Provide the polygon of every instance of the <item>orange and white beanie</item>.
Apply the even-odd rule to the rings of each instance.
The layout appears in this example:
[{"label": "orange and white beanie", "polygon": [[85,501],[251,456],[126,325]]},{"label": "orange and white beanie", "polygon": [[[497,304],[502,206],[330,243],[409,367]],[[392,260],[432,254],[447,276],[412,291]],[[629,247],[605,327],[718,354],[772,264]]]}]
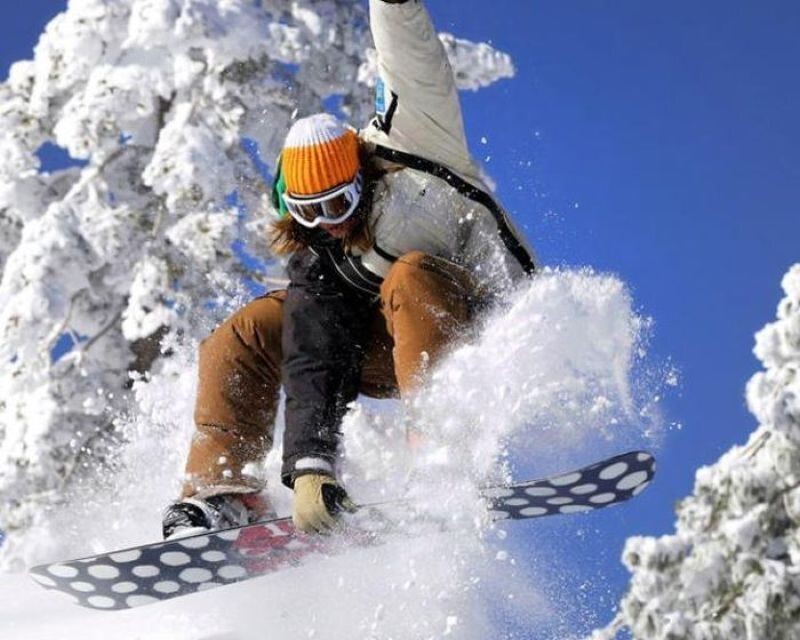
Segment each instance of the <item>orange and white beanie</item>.
[{"label": "orange and white beanie", "polygon": [[353,181],[360,167],[358,139],[356,133],[349,129],[335,117],[329,114],[318,114],[295,121],[288,134],[281,155],[281,166],[288,194],[300,196],[312,196],[329,190],[339,185]]}]

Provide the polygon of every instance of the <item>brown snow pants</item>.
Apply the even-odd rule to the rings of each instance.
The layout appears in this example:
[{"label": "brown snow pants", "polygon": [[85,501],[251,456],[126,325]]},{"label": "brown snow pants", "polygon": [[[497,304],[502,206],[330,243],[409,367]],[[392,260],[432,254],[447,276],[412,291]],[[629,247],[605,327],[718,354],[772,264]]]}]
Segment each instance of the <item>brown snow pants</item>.
[{"label": "brown snow pants", "polygon": [[[199,355],[199,384],[195,409],[196,430],[187,461],[183,497],[196,496],[202,498],[222,493],[259,491],[263,488],[246,467],[262,457],[273,444],[273,425],[279,401],[281,353],[282,309],[286,291],[276,291],[253,301],[239,310],[201,343]],[[392,267],[380,289],[380,304],[375,306],[359,389],[364,395],[380,398],[408,395],[421,380],[426,368],[437,360],[470,323],[478,296],[473,279],[466,270],[446,260],[413,251],[401,257]]]}]

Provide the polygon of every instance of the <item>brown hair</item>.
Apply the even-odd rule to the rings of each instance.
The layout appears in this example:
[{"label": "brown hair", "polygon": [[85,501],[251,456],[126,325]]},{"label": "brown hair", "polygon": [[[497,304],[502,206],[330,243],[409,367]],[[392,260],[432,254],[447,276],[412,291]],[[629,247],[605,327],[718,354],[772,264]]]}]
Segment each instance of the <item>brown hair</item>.
[{"label": "brown hair", "polygon": [[[369,225],[369,214],[371,210],[376,182],[385,172],[378,168],[368,153],[364,145],[360,143],[359,148],[364,184],[361,203],[355,215],[359,217],[358,223],[343,241],[344,249],[348,252],[355,248],[365,251],[369,250],[374,244],[373,232]],[[279,256],[293,253],[308,246],[312,230],[304,227],[288,215],[273,222],[268,229],[268,245],[272,253]]]},{"label": "brown hair", "polygon": [[[303,227],[294,220],[289,214],[282,218],[273,222],[268,230],[268,244],[272,253],[279,256],[293,253],[308,246],[311,230]],[[374,242],[373,235],[368,223],[369,206],[362,206],[357,214],[360,218],[358,223],[351,232],[343,241],[344,248],[348,252],[354,248],[366,251],[372,247]]]}]

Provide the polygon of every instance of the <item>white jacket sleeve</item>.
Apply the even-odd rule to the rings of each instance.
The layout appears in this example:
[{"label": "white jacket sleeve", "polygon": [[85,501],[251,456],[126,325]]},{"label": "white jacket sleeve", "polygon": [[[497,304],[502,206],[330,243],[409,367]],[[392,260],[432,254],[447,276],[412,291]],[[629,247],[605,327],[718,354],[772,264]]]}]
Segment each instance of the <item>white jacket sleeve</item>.
[{"label": "white jacket sleeve", "polygon": [[453,72],[443,46],[437,35],[427,11],[420,0],[407,0],[399,2],[387,2],[383,0],[370,0],[371,29],[378,54],[379,81],[376,90],[376,118],[362,135],[371,142],[416,155],[442,164],[470,180],[479,175],[468,151],[459,100]]}]

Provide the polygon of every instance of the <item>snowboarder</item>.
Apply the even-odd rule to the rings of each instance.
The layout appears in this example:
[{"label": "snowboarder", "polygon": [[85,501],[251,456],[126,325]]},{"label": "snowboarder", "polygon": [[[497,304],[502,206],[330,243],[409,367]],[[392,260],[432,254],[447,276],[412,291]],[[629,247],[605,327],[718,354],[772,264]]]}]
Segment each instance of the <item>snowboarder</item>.
[{"label": "snowboarder", "polygon": [[335,472],[339,426],[348,405],[360,393],[373,397],[410,396],[428,370],[498,292],[536,270],[532,252],[487,188],[468,151],[454,76],[424,5],[418,0],[370,0],[370,21],[380,65],[375,117],[366,128],[356,133],[327,113],[300,119],[290,129],[280,157],[272,199],[279,216],[272,229],[272,251],[288,256],[289,287],[248,303],[213,332],[200,346],[198,391],[195,410],[196,431],[188,457],[182,497],[164,512],[164,537],[244,524],[264,516],[268,508],[260,494],[263,485],[249,470],[273,444],[273,427],[281,385],[286,398],[282,480],[294,493],[293,519],[298,530],[321,533],[335,526],[337,512],[353,507]]}]

